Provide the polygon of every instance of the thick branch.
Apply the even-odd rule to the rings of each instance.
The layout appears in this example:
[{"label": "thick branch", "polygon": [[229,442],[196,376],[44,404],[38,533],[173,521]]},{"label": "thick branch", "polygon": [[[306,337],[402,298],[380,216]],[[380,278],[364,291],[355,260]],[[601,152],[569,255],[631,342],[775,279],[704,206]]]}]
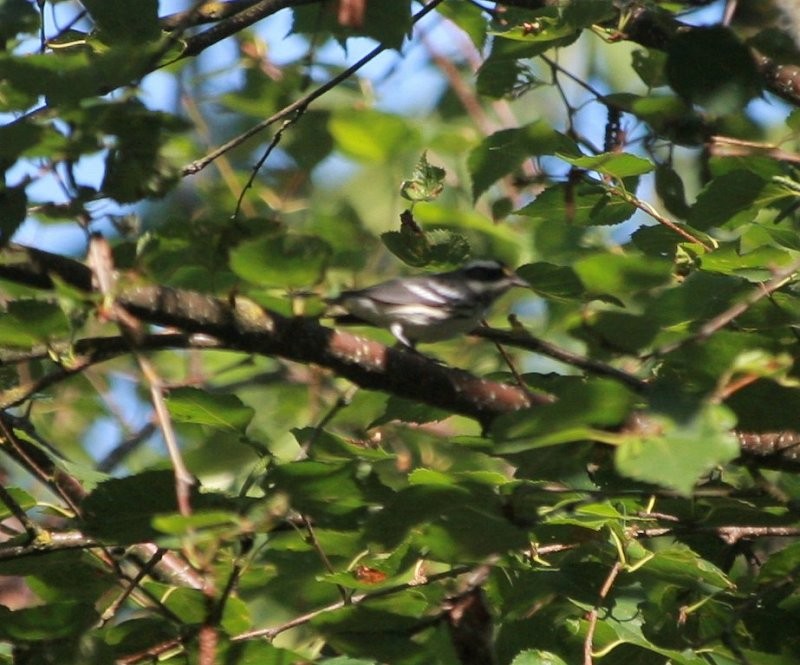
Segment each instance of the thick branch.
[{"label": "thick branch", "polygon": [[261,0],[228,0],[224,2],[212,0],[194,9],[186,10],[163,16],[159,19],[162,29],[169,31],[203,24],[216,22],[230,17],[259,2]]},{"label": "thick branch", "polygon": [[261,0],[249,6],[243,8],[229,16],[213,27],[197,35],[187,39],[181,57],[190,57],[198,54],[210,46],[277,12],[282,9],[295,6],[320,2],[320,0]]},{"label": "thick branch", "polygon": [[478,378],[464,371],[443,366],[419,354],[388,348],[381,344],[345,332],[328,329],[310,318],[286,318],[265,310],[242,298],[229,302],[192,292],[158,287],[139,287],[120,296],[117,302],[143,322],[176,327],[188,333],[203,333],[215,337],[226,347],[325,367],[365,388],[380,390],[474,418],[487,425],[497,415],[532,406],[536,402],[547,402],[547,398],[532,398],[521,388]]}]

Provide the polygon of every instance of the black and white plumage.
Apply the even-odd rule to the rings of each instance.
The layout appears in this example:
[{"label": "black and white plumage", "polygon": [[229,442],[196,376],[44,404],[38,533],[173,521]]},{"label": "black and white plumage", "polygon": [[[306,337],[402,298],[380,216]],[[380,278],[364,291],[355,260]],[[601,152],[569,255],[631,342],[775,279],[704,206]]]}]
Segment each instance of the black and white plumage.
[{"label": "black and white plumage", "polygon": [[456,270],[440,273],[393,279],[364,289],[345,291],[329,302],[343,308],[349,314],[336,319],[340,322],[359,322],[389,329],[403,345],[413,348],[417,342],[435,342],[466,333],[476,328],[494,301],[513,286],[529,286],[526,282],[501,263],[489,260],[475,260]]}]

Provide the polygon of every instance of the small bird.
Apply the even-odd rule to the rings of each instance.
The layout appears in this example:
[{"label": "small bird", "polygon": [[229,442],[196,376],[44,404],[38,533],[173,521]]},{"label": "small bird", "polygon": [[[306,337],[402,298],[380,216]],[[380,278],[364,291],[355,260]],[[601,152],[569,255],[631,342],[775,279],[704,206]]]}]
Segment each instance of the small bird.
[{"label": "small bird", "polygon": [[333,317],[337,323],[363,323],[388,329],[401,344],[412,349],[419,342],[433,342],[451,338],[475,329],[494,301],[514,286],[530,286],[502,263],[492,260],[475,260],[456,270],[434,274],[398,278],[362,289],[345,291],[328,302],[345,310],[348,314]]}]

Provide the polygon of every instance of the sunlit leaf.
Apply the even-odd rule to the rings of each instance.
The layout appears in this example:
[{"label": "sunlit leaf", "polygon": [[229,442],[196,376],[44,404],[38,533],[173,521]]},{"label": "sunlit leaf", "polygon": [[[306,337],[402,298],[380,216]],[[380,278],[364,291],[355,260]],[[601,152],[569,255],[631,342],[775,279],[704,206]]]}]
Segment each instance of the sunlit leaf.
[{"label": "sunlit leaf", "polygon": [[291,234],[283,235],[268,235],[258,239],[244,242],[231,251],[230,264],[233,271],[241,277],[253,283],[269,287],[283,287],[287,288],[308,287],[318,282],[331,253],[329,245],[317,237]]},{"label": "sunlit leaf", "polygon": [[687,496],[701,476],[716,466],[730,461],[739,455],[739,445],[730,430],[733,425],[730,412],[719,407],[705,409],[686,421],[675,421],[663,416],[647,416],[653,419],[652,433],[644,436],[628,435],[617,451],[615,457],[618,470],[625,475],[673,489]]},{"label": "sunlit leaf", "polygon": [[167,399],[167,405],[170,413],[175,420],[182,422],[201,424],[216,428],[243,431],[253,418],[254,412],[253,408],[245,405],[237,396],[231,394],[215,393],[206,392],[197,388],[183,387],[171,390]]}]

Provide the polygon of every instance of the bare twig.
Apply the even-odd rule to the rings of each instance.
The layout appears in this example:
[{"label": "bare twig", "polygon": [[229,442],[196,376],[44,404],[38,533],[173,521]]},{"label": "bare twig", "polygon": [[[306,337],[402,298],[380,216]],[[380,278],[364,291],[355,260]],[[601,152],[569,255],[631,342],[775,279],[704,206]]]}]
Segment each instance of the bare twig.
[{"label": "bare twig", "polygon": [[65,550],[78,549],[89,549],[101,546],[98,541],[89,537],[78,531],[71,531],[67,532],[47,532],[46,537],[24,545],[11,546],[4,544],[0,546],[0,560],[16,559],[28,556],[38,556]]},{"label": "bare twig", "polygon": [[[301,515],[301,521],[306,531],[308,540],[316,552],[325,568],[330,574],[334,574],[335,570],[317,537],[315,531],[311,522],[306,515]],[[335,584],[345,604],[349,603],[349,595],[346,589],[339,584]]]},{"label": "bare twig", "polygon": [[592,665],[593,661],[592,647],[594,634],[599,613],[598,606],[603,603],[611,589],[615,580],[622,569],[623,565],[621,561],[616,561],[609,572],[603,585],[598,595],[598,602],[589,613],[587,633],[584,639],[584,665]]},{"label": "bare twig", "polygon": [[232,219],[237,219],[242,206],[246,192],[250,189],[258,173],[274,149],[279,143],[285,130],[295,123],[299,118],[302,112],[298,112],[298,114],[286,119],[281,127],[276,132],[262,155],[252,169],[249,177],[243,188],[242,188],[238,197],[234,211],[232,215]]}]

